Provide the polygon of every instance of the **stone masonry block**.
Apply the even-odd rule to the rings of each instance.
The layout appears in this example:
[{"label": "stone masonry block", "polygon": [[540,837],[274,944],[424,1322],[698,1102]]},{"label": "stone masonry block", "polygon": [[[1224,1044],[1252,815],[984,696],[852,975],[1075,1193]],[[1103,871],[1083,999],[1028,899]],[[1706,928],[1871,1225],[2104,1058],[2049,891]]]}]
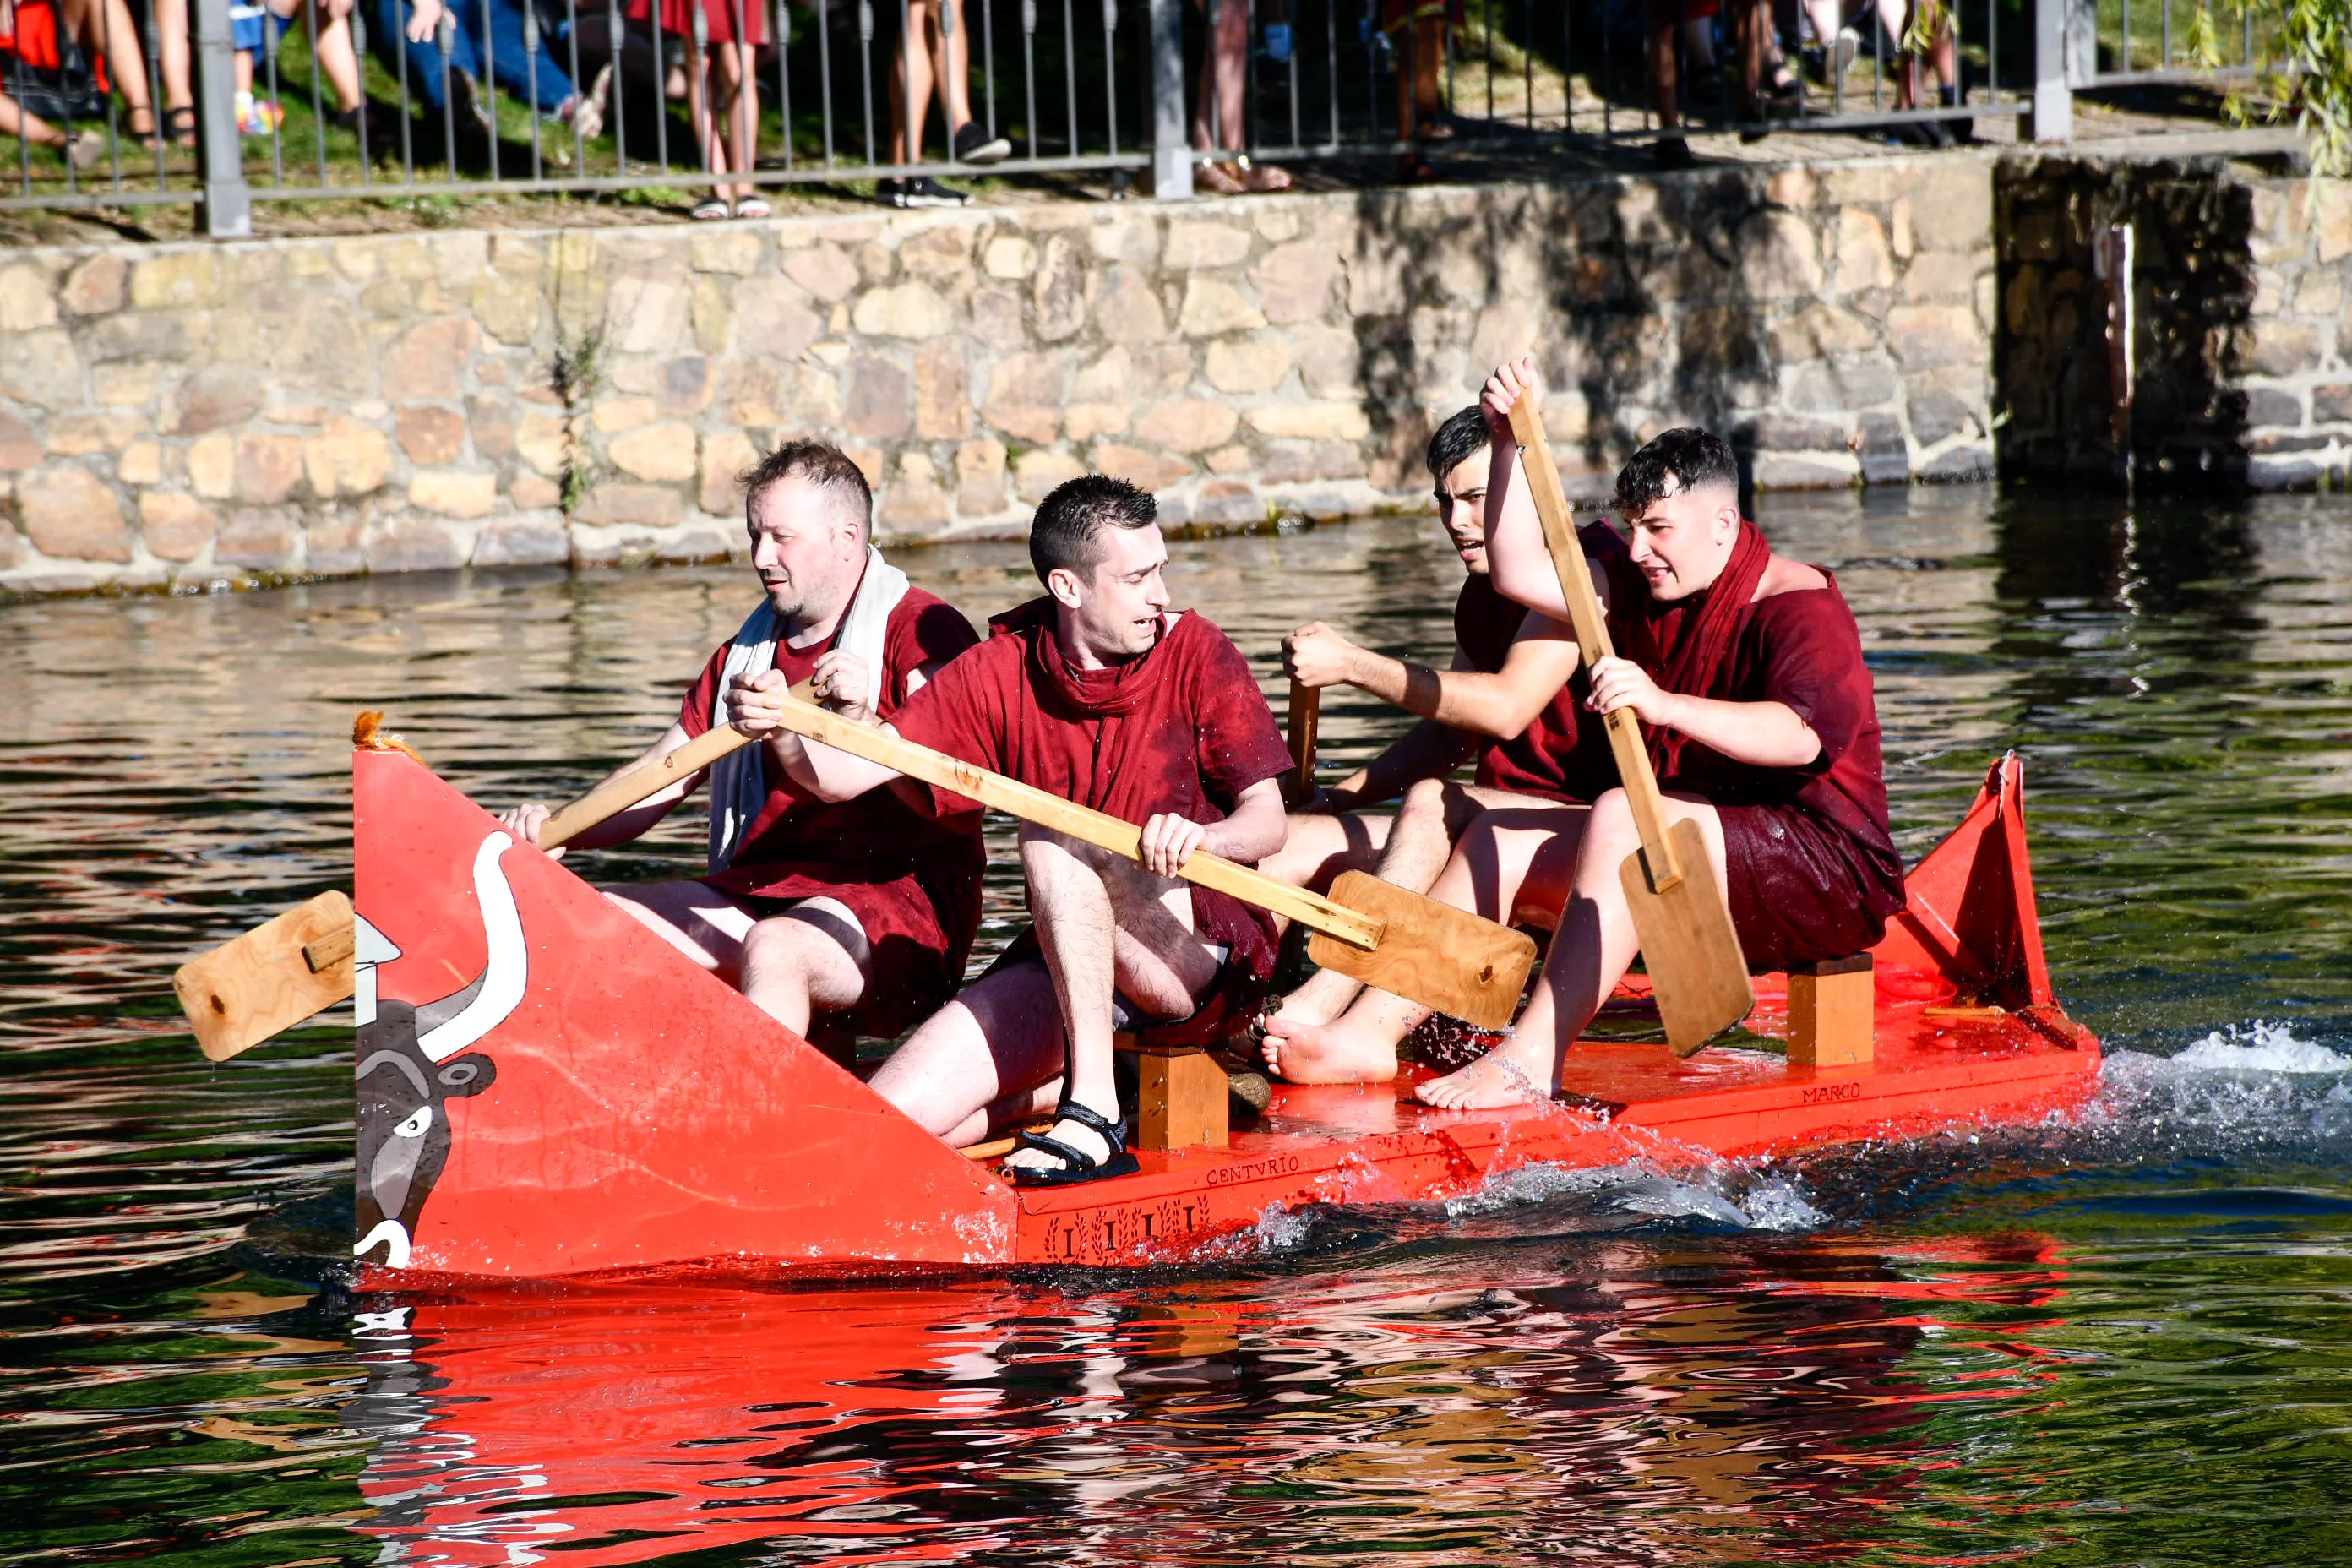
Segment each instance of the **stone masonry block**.
[{"label": "stone masonry block", "polygon": [[141,538],[149,552],[163,560],[184,563],[196,559],[220,531],[221,521],[217,513],[184,493],[150,490],[140,496]]},{"label": "stone masonry block", "polygon": [[21,521],[34,546],[46,555],[61,559],[126,563],[131,559],[129,526],[115,491],[93,474],[79,467],[60,466],[36,469],[16,480],[16,496]]}]

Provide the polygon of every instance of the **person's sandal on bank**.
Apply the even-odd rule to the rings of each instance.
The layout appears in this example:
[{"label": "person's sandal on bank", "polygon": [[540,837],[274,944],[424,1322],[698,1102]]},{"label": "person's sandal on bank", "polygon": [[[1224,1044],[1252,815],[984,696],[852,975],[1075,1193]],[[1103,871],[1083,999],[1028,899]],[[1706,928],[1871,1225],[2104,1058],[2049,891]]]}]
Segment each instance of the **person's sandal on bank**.
[{"label": "person's sandal on bank", "polygon": [[1003,1167],[1004,1175],[1021,1186],[1065,1186],[1135,1173],[1140,1168],[1134,1153],[1127,1147],[1128,1125],[1124,1118],[1115,1123],[1081,1103],[1065,1098],[1055,1112],[1055,1122],[1071,1121],[1099,1135],[1110,1152],[1099,1160],[1045,1133],[1018,1132],[1015,1140],[1017,1148],[1043,1152],[1063,1162],[1061,1169],[1010,1165]]}]

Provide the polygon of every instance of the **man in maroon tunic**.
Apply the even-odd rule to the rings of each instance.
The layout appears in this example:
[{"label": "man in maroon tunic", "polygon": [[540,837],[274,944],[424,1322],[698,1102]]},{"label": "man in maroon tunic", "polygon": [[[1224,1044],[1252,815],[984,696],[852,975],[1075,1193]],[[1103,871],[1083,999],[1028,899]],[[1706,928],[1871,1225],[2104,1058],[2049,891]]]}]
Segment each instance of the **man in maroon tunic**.
[{"label": "man in maroon tunic", "polygon": [[[1490,440],[1484,412],[1475,405],[1448,418],[1433,436],[1426,454],[1443,527],[1466,570],[1453,616],[1456,642],[1451,670],[1440,672],[1361,648],[1319,621],[1299,628],[1286,642],[1289,673],[1309,688],[1350,684],[1421,716],[1422,721],[1367,765],[1326,789],[1289,819],[1284,848],[1261,867],[1269,876],[1321,892],[1346,869],[1364,869],[1415,892],[1426,892],[1465,829],[1484,810],[1526,804],[1528,798],[1587,803],[1617,782],[1604,728],[1582,706],[1583,682],[1573,679],[1578,656],[1570,627],[1500,596],[1487,574],[1485,530]],[[1349,976],[1325,969],[1284,998],[1276,1015],[1289,1024],[1323,1024],[1337,1018],[1361,987]],[[1276,1036],[1265,1047],[1269,1068],[1293,1081],[1324,1081],[1328,1072],[1310,1047],[1284,1051]],[[1622,552],[1622,545],[1603,523],[1583,531],[1588,551]],[[1393,819],[1356,816],[1359,809],[1402,795]],[[1458,784],[1450,775],[1475,751],[1476,783]],[[1341,1079],[1354,1077],[1345,1063],[1334,1066]]]},{"label": "man in maroon tunic", "polygon": [[[608,897],[705,968],[729,978],[766,1012],[844,1060],[855,1034],[891,1038],[953,996],[977,928],[982,854],[975,818],[941,820],[886,793],[834,805],[794,785],[769,747],[748,747],[713,767],[709,873],[698,879],[605,889]],[[677,722],[624,773],[656,760],[727,719],[730,695],[762,680],[787,687],[808,679],[826,705],[867,721],[893,715],[940,668],[979,641],[962,614],[910,584],[870,547],[870,489],[856,465],[833,447],[796,442],[781,447],[743,476],[753,563],[767,597],[736,637],[715,651],[684,698]],[[624,844],[648,831],[704,781],[697,773],[572,840],[582,848]],[[533,842],[547,810],[532,804],[501,817],[519,837]]]},{"label": "man in maroon tunic", "polygon": [[[1670,819],[1698,823],[1752,970],[1851,955],[1874,944],[1903,900],[1901,863],[1888,836],[1877,717],[1854,619],[1826,572],[1774,554],[1738,506],[1736,463],[1718,437],[1689,429],[1668,431],[1638,451],[1619,477],[1617,501],[1633,536],[1625,557],[1592,567],[1620,656],[1591,671],[1592,711],[1633,707],[1642,721]],[[1527,1008],[1511,1035],[1476,1063],[1419,1086],[1419,1098],[1440,1108],[1475,1109],[1522,1102],[1554,1093],[1562,1058],[1630,965],[1638,945],[1618,870],[1640,839],[1622,790],[1610,790],[1589,808],[1561,805],[1482,816],[1432,889],[1432,895],[1500,920],[1557,910],[1557,933]],[[1532,610],[1564,616],[1566,605],[1508,436],[1508,412],[1517,398],[1539,395],[1531,361],[1519,361],[1489,379],[1484,403],[1497,435],[1490,489],[1488,546],[1496,589]],[[1352,1062],[1369,1078],[1392,1075],[1394,1046],[1425,1012],[1386,993],[1367,992],[1339,1023],[1309,1035],[1328,1060]]]},{"label": "man in maroon tunic", "polygon": [[[891,718],[902,736],[1141,826],[1141,864],[1027,824],[1019,842],[1034,931],[895,1052],[872,1082],[887,1099],[952,1143],[970,1144],[1056,1091],[1056,1121],[1045,1137],[1027,1134],[1008,1164],[1018,1181],[1050,1184],[1132,1171],[1113,1079],[1113,1028],[1179,1024],[1207,1037],[1261,994],[1276,952],[1270,917],[1174,874],[1196,849],[1249,864],[1279,846],[1284,824],[1277,778],[1290,766],[1283,739],[1241,653],[1198,613],[1171,612],[1162,573],[1167,555],[1151,498],[1121,480],[1090,477],[1067,481],[1046,499],[1032,524],[1031,559],[1047,594],[992,620],[990,639],[944,669]],[[884,786],[951,812],[970,804],[823,745],[780,740],[793,777],[824,799],[848,799]],[[739,722],[756,734],[773,725],[781,708],[747,700]]]}]

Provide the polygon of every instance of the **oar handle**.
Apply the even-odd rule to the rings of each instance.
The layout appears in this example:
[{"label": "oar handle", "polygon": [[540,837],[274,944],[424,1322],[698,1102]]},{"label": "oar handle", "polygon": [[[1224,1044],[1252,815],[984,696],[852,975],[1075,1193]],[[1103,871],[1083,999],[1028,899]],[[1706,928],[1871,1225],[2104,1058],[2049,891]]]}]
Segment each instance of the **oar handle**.
[{"label": "oar handle", "polygon": [[[551,815],[542,825],[536,843],[541,849],[552,849],[665,788],[697,773],[751,742],[751,739],[728,725],[717,726],[641,768],[612,781]],[[791,688],[792,694],[806,700],[814,690],[813,677]]]},{"label": "oar handle", "polygon": [[1294,768],[1286,794],[1287,805],[1293,808],[1302,806],[1314,797],[1319,710],[1319,689],[1309,687],[1294,679],[1290,681],[1287,707],[1287,740]]},{"label": "oar handle", "polygon": [[646,764],[606,784],[555,813],[542,824],[536,841],[541,849],[552,849],[678,781],[691,777],[718,760],[750,743],[751,739],[727,724],[710,730]]},{"label": "oar handle", "polygon": [[[1601,658],[1615,657],[1606,620],[1572,524],[1570,509],[1542,426],[1539,410],[1524,393],[1515,401],[1509,415],[1513,434],[1521,450],[1523,473],[1549,551],[1587,670]],[[1662,893],[1679,884],[1683,876],[1635,710],[1629,707],[1610,710],[1603,718],[1622,784],[1641,837],[1644,864],[1653,889]]]},{"label": "oar handle", "polygon": [[[895,735],[887,735],[789,696],[782,704],[782,726],[805,737],[904,775],[975,800],[981,805],[1094,845],[1130,859],[1140,860],[1139,826]],[[1194,852],[1179,869],[1180,877],[1310,927],[1360,950],[1375,950],[1384,934],[1386,923],[1333,901],[1279,882],[1251,868],[1204,852]]]}]

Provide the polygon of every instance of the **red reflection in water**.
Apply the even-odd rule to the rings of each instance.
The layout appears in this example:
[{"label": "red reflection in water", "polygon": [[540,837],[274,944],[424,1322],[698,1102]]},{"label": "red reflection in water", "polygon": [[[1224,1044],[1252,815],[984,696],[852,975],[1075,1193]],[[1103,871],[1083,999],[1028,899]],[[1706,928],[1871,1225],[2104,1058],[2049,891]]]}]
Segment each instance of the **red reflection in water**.
[{"label": "red reflection in water", "polygon": [[[382,1438],[361,1485],[376,1515],[361,1524],[409,1563],[618,1565],[737,1546],[767,1561],[860,1563],[1072,1552],[1083,1560],[1197,1562],[1361,1548],[1493,1561],[1572,1539],[1605,1556],[1664,1562],[1721,1557],[1681,1532],[1769,1531],[1778,1549],[1840,1555],[1944,1456],[1922,1429],[1940,1407],[2041,1397],[2032,1332],[2053,1321],[2063,1266],[2043,1242],[2030,1238],[1906,1248],[1900,1258],[1818,1240],[1748,1247],[1744,1269],[1715,1253],[1705,1285],[1678,1285],[1673,1256],[1616,1239],[1585,1243],[1575,1272],[1476,1283],[1459,1258],[1411,1280],[1385,1270],[1116,1289],[988,1280],[812,1289],[706,1275],[382,1301],[359,1322],[371,1385],[348,1419]],[[1929,1332],[1972,1364],[1906,1363]]]}]

